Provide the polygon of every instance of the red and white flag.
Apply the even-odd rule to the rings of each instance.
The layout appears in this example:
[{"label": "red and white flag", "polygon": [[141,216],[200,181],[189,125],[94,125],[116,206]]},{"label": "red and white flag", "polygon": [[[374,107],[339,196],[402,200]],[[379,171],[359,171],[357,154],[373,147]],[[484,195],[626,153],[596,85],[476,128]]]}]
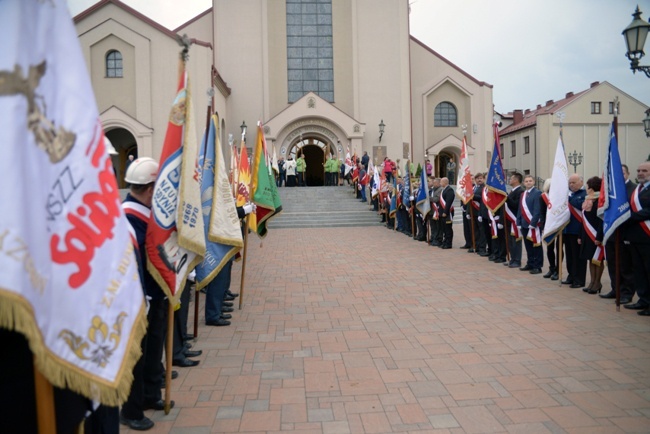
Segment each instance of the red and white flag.
[{"label": "red and white flag", "polygon": [[116,180],[100,121],[91,83],[73,23],[64,0],[0,2],[0,23],[4,42],[0,51],[0,121],[3,133],[3,155],[0,166],[6,188],[0,189],[0,201],[3,211],[0,216],[0,327],[22,333],[29,342],[37,368],[54,385],[70,389],[108,405],[117,406],[127,399],[131,386],[133,367],[140,356],[140,343],[146,327],[145,305],[127,220],[122,209]]},{"label": "red and white flag", "polygon": [[464,135],[461,147],[460,168],[459,172],[458,183],[456,191],[456,194],[465,205],[470,201],[471,201],[474,195],[468,156],[466,138]]}]

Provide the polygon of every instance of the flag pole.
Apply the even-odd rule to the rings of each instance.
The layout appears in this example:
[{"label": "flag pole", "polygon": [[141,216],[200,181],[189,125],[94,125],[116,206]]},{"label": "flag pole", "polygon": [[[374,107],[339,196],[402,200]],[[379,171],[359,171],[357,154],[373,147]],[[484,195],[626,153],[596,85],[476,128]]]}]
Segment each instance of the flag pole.
[{"label": "flag pole", "polygon": [[558,251],[558,280],[559,284],[557,285],[561,286],[562,284],[562,261],[563,243],[562,230],[560,230],[559,233],[559,242],[557,242],[557,237],[556,240],[556,247]]},{"label": "flag pole", "polygon": [[[167,331],[165,354],[166,363],[165,378],[165,388],[164,411],[166,415],[171,411],[171,379],[172,365],[173,343],[173,330],[174,308],[171,298],[169,299],[168,306]],[[183,36],[177,36],[177,42],[183,47],[180,54],[179,61],[179,77],[185,73],[186,62],[189,56],[189,48],[191,44],[191,41],[185,33]]]},{"label": "flag pole", "polygon": [[[244,295],[245,281],[245,276],[247,253],[247,244],[249,228],[249,216],[247,215],[244,219],[243,249],[242,252],[242,267],[240,283],[240,295],[239,299],[238,308],[240,311],[242,308]],[[251,173],[249,184],[249,191],[252,197],[253,194],[252,189],[252,181],[253,177]],[[245,143],[246,127],[242,132],[242,144],[245,148]],[[253,159],[252,164],[252,168],[256,167]],[[253,157],[254,159],[255,152],[253,152]]]},{"label": "flag pole", "polygon": [[[615,299],[616,311],[620,313],[620,243],[620,231],[618,227],[615,230],[615,287],[616,297]],[[614,99],[614,117],[613,121],[614,127],[614,132],[616,140],[616,143],[618,143],[618,110],[619,104],[617,95]],[[603,250],[605,247],[603,245]]]},{"label": "flag pole", "polygon": [[54,403],[53,388],[52,384],[48,381],[38,369],[34,362],[34,381],[35,391],[38,433],[41,434],[56,434],[56,419]]}]

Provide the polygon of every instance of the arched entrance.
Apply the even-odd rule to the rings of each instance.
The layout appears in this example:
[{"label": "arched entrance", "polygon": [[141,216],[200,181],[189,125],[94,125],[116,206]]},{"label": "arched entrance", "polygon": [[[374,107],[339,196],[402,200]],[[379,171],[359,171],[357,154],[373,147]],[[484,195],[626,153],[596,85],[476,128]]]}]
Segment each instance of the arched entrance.
[{"label": "arched entrance", "polygon": [[[458,168],[455,156],[453,153],[446,151],[442,151],[437,155],[434,167],[436,173],[440,177],[445,177],[449,178],[450,184],[455,184],[456,176],[458,172]],[[448,164],[452,161],[454,166],[453,171],[448,168]]]},{"label": "arched entrance", "polygon": [[121,128],[115,128],[105,133],[108,138],[111,142],[118,153],[118,155],[112,156],[112,161],[115,171],[119,188],[127,188],[124,179],[128,165],[130,155],[132,155],[134,160],[138,158],[137,144],[135,138],[128,130]]},{"label": "arched entrance", "polygon": [[305,176],[307,186],[325,186],[325,180],[324,164],[327,158],[332,155],[336,157],[335,151],[333,145],[319,137],[301,137],[293,143],[288,154],[295,159],[303,154],[307,166]]}]

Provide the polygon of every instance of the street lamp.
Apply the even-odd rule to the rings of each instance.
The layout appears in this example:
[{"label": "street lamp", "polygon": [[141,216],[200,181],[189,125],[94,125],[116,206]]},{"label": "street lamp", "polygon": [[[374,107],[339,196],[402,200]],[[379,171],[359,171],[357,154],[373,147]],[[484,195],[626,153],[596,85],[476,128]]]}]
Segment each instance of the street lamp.
[{"label": "street lamp", "polygon": [[384,132],[385,126],[383,119],[382,119],[379,125],[379,141],[380,143]]},{"label": "street lamp", "polygon": [[245,121],[243,121],[241,126],[239,127],[241,128],[242,140],[243,141],[245,142],[246,133],[247,129],[247,124],[246,126]]},{"label": "street lamp", "polygon": [[582,153],[578,154],[576,150],[573,151],[575,152],[569,154],[568,157],[568,163],[574,167],[574,173],[577,173],[577,166],[581,165],[582,163],[583,158]]},{"label": "street lamp", "polygon": [[637,5],[636,11],[632,15],[634,19],[626,28],[622,33],[625,39],[627,50],[626,56],[631,61],[631,68],[634,74],[638,70],[643,71],[650,79],[650,66],[643,66],[639,65],[640,59],[645,55],[644,51],[644,47],[648,33],[650,29],[650,24],[641,18],[642,13]]},{"label": "street lamp", "polygon": [[645,111],[646,115],[646,116],[643,120],[644,130],[646,134],[646,137],[650,137],[650,109],[649,109]]}]

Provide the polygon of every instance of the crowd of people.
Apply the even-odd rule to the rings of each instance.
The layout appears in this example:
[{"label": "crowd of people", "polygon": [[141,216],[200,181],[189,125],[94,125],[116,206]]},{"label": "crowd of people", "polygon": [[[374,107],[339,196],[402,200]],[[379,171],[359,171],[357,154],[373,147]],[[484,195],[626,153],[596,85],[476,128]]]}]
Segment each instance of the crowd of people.
[{"label": "crowd of people", "polygon": [[[462,208],[462,226],[464,241],[460,248],[498,264],[552,280],[560,280],[561,258],[566,266],[567,274],[561,281],[562,285],[581,289],[588,294],[599,294],[602,299],[616,299],[617,266],[620,284],[619,301],[626,309],[637,310],[639,315],[650,316],[650,162],[642,162],[637,169],[637,184],[630,180],[628,166],[622,165],[627,197],[631,207],[631,216],[618,230],[618,236],[612,236],[603,244],[603,220],[597,215],[602,179],[597,176],[590,177],[586,182],[580,174],[574,174],[569,177],[567,192],[570,220],[561,230],[561,234],[547,244],[545,256],[542,242],[549,203],[550,178],[539,191],[532,176],[513,173],[508,177],[509,191],[502,206],[493,213],[486,204],[487,196],[486,173],[477,173],[472,176],[473,196]],[[375,178],[371,174],[363,180],[361,174],[364,166],[359,162],[358,197],[361,202],[365,201],[365,191],[369,188],[377,193],[371,199],[373,207],[380,215],[387,228],[410,236],[417,240],[444,249],[452,248],[454,233],[453,217],[456,211],[453,204],[456,193],[448,178],[426,177],[428,186],[421,186],[418,177],[406,182],[390,162],[377,168],[378,173],[384,173],[380,187],[375,186]],[[430,210],[423,216],[416,202],[422,187],[426,190]],[[610,277],[611,289],[603,292],[602,276],[606,267]],[[544,256],[549,267],[544,274]],[[524,263],[522,249],[527,250]],[[391,175],[384,171],[390,166]],[[639,298],[633,303],[635,293]],[[396,176],[394,184],[389,180]]]}]

